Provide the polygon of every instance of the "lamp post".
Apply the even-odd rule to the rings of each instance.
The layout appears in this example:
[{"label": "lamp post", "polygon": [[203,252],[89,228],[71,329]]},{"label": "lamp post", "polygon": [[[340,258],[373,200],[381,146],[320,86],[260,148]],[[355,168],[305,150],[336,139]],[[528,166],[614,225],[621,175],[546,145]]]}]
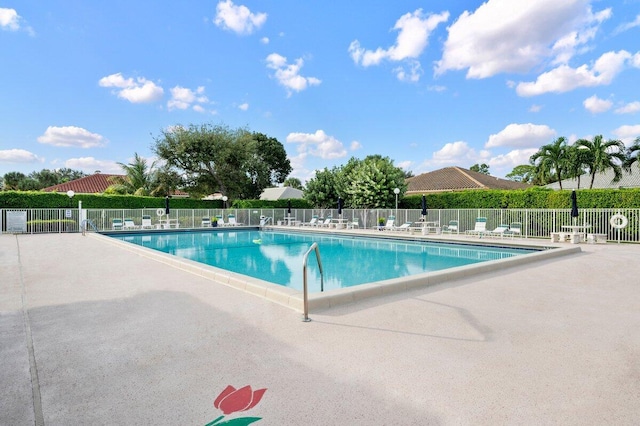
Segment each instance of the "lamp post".
[{"label": "lamp post", "polygon": [[223,208],[226,209],[227,207],[227,202],[228,198],[226,195],[222,197],[223,203]]},{"label": "lamp post", "polygon": [[393,191],[395,195],[395,218],[397,221],[398,200],[398,196],[400,192],[400,190],[399,188],[395,188]]}]

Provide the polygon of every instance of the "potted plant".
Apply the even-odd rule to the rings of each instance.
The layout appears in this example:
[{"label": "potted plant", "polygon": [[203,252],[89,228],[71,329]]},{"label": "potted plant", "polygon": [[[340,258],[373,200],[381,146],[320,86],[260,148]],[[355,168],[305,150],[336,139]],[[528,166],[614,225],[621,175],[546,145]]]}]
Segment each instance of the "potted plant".
[{"label": "potted plant", "polygon": [[218,225],[218,221],[217,217],[213,217],[211,222],[211,226],[213,227],[217,227]]},{"label": "potted plant", "polygon": [[379,228],[381,230],[383,229],[386,221],[386,218],[382,217],[381,216],[378,220]]}]

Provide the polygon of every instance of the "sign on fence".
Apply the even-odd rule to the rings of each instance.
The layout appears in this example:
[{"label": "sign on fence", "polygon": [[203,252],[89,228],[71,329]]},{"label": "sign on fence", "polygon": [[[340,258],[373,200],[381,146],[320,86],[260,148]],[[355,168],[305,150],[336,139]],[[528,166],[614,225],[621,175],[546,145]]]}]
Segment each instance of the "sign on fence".
[{"label": "sign on fence", "polygon": [[7,232],[27,232],[27,211],[6,211],[6,225]]}]

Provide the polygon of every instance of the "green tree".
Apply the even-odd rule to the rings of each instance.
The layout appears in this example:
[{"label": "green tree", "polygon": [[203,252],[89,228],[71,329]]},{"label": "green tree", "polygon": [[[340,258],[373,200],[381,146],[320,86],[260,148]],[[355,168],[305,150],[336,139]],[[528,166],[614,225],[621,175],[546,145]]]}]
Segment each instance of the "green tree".
[{"label": "green tree", "polygon": [[470,167],[470,170],[473,171],[487,175],[489,175],[489,165],[488,165],[484,163],[480,164],[477,163]]},{"label": "green tree", "polygon": [[632,170],[632,165],[637,162],[640,168],[640,137],[637,137],[631,146],[628,147],[626,151],[626,158],[623,166],[625,170],[630,171]]},{"label": "green tree", "polygon": [[509,180],[517,182],[528,183],[533,183],[535,176],[535,166],[526,164],[516,166],[512,171],[505,176]]},{"label": "green tree", "polygon": [[337,169],[330,170],[325,167],[323,170],[316,171],[315,176],[308,181],[304,193],[304,198],[318,208],[332,208],[335,204],[339,196],[336,185]]},{"label": "green tree", "polygon": [[531,163],[536,166],[536,178],[543,184],[552,182],[554,178],[559,181],[560,189],[562,189],[562,183],[563,171],[567,164],[567,143],[565,137],[558,137],[553,143],[542,146],[535,154],[530,157]]},{"label": "green tree", "polygon": [[37,182],[38,189],[40,189],[56,185],[62,183],[60,174],[55,171],[52,171],[48,169],[44,169],[39,172],[33,172],[29,174],[29,178],[30,178]]},{"label": "green tree", "polygon": [[395,205],[396,194],[394,192],[394,188],[400,188],[400,196],[406,191],[406,187],[404,173],[402,169],[393,165],[393,161],[387,157],[383,157],[379,155],[370,155],[360,162],[355,163],[353,168],[349,172],[347,178],[349,183],[345,188],[347,201],[350,207],[367,209],[374,208],[389,208]]},{"label": "green tree", "polygon": [[304,188],[300,179],[293,177],[289,177],[284,181],[283,186],[288,187],[289,187],[300,190],[304,190]]},{"label": "green tree", "polygon": [[3,176],[5,188],[7,190],[19,190],[20,182],[26,179],[26,175],[20,172],[8,172]]},{"label": "green tree", "polygon": [[264,188],[282,183],[292,169],[283,146],[278,140],[258,133],[253,134],[245,129],[231,129],[225,125],[203,125],[177,126],[163,132],[155,141],[154,150],[158,157],[166,161],[168,166],[177,170],[184,178],[187,190],[203,194],[219,192],[231,198],[254,198],[261,193]]},{"label": "green tree", "polygon": [[585,156],[585,165],[591,177],[589,189],[592,189],[596,174],[605,172],[609,169],[613,169],[614,175],[613,182],[618,182],[622,177],[622,167],[627,158],[624,152],[624,144],[619,140],[609,140],[605,142],[602,135],[597,135],[591,140],[581,139],[576,142],[577,149],[584,149],[587,153]]},{"label": "green tree", "polygon": [[567,161],[564,173],[564,177],[568,179],[576,178],[578,190],[580,187],[581,177],[585,172],[585,167],[588,161],[589,154],[586,149],[582,149],[576,144],[567,147],[567,153],[566,151]]},{"label": "green tree", "polygon": [[142,196],[147,196],[151,194],[153,188],[153,184],[155,180],[155,173],[152,169],[155,167],[155,162],[148,166],[146,160],[135,153],[133,162],[128,164],[118,163],[125,173],[125,177],[114,177],[114,187],[109,189],[109,193],[117,193],[132,194]]}]

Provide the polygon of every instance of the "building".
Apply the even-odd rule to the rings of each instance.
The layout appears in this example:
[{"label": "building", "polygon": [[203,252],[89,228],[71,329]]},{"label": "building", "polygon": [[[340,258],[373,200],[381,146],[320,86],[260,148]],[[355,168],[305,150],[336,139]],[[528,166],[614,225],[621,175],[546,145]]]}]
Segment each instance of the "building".
[{"label": "building", "polygon": [[[42,189],[42,191],[49,192],[54,192],[65,193],[69,191],[72,191],[77,194],[103,194],[107,188],[115,183],[114,180],[118,178],[125,178],[125,175],[95,173],[95,174],[87,176],[74,180]],[[171,195],[174,197],[189,197],[188,193],[178,190],[177,190]]]},{"label": "building", "polygon": [[[614,176],[613,170],[609,169],[605,172],[597,174],[596,175],[594,180],[593,189],[609,189],[632,188],[640,188],[640,169],[634,167],[631,172],[623,171],[622,179],[617,182],[613,182]],[[588,189],[591,181],[591,175],[585,174],[580,177],[579,183],[577,178],[562,180],[562,190],[584,189]],[[559,190],[561,185],[558,181],[544,186],[547,188]]]},{"label": "building", "polygon": [[272,201],[286,199],[303,199],[303,191],[290,187],[274,187],[265,189],[260,196],[260,200],[270,200]]},{"label": "building", "polygon": [[514,190],[531,188],[532,185],[512,181],[476,172],[459,167],[448,167],[416,176],[406,179],[407,190],[405,195],[418,195],[430,193],[471,190]]}]

